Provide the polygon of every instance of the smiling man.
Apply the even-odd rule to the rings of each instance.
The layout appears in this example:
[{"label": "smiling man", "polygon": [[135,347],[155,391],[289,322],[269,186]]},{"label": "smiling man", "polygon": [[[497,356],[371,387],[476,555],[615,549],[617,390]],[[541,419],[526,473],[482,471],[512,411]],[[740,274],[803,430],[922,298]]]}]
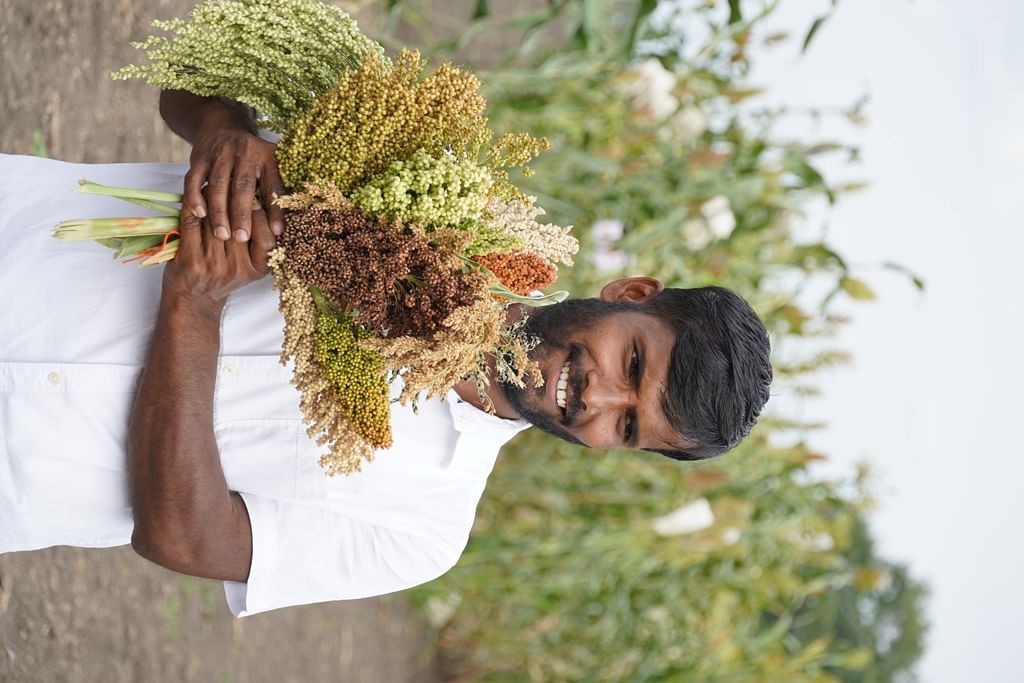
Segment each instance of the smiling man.
[{"label": "smiling man", "polygon": [[[542,340],[532,353],[544,376],[544,387],[521,390],[492,381],[487,390],[498,414],[483,412],[474,382],[463,382],[444,398],[421,402],[418,412],[392,404],[393,446],[352,476],[328,478],[316,463],[323,449],[306,432],[289,369],[278,364],[283,340],[278,295],[267,275],[267,255],[280,231],[278,209],[252,210],[255,179],[264,191],[280,191],[272,144],[256,137],[254,123],[244,110],[216,100],[180,96],[162,103],[172,125],[194,144],[191,167],[171,164],[79,165],[40,158],[0,156],[0,298],[0,545],[0,552],[68,545],[100,547],[130,544],[140,555],[176,572],[223,580],[229,608],[238,616],[312,602],[369,597],[400,590],[434,579],[456,564],[468,540],[478,502],[502,444],[532,424],[565,439],[601,449],[618,447],[654,451],[685,461],[712,457],[733,447],[748,433],[767,398],[771,376],[768,335],[743,299],[721,288],[665,289],[651,277],[632,277],[608,283],[596,299],[574,300],[530,312],[526,329]],[[60,219],[115,215],[124,209],[115,200],[72,193],[81,177],[112,185],[186,191],[179,251],[162,270],[117,266],[92,243],[61,244],[49,234]]]},{"label": "smiling man", "polygon": [[716,456],[735,446],[748,434],[768,398],[772,374],[767,333],[754,312],[739,296],[723,288],[666,289],[654,278],[634,277],[613,281],[603,288],[599,299],[577,299],[531,312],[525,329],[542,340],[532,357],[540,364],[545,381],[542,387],[522,389],[504,383],[493,398],[500,415],[523,418],[542,430],[573,443],[601,449],[620,448],[657,452],[679,460],[697,460]]}]

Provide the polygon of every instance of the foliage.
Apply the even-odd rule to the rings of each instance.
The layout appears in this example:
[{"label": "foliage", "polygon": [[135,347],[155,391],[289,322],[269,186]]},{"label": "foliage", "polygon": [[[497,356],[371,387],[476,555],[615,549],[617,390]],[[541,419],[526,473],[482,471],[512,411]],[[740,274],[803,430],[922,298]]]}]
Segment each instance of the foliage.
[{"label": "foliage", "polygon": [[[802,642],[829,635],[837,646],[863,649],[875,653],[875,658],[860,671],[852,672],[840,669],[832,672],[844,683],[880,683],[896,680],[901,672],[909,671],[923,652],[926,625],[922,619],[923,603],[928,593],[923,584],[912,577],[905,566],[878,557],[864,521],[859,519],[853,530],[850,548],[845,553],[850,562],[858,567],[854,583],[813,597],[806,602],[793,620],[792,634]],[[858,584],[873,583],[873,590],[858,590]]]},{"label": "foliage", "polygon": [[[743,445],[718,462],[685,467],[655,455],[589,453],[529,432],[507,448],[488,485],[469,547],[456,569],[416,594],[443,627],[440,641],[454,658],[453,671],[466,681],[779,681],[813,683],[854,679],[889,681],[908,673],[920,652],[922,588],[900,568],[874,556],[864,531],[865,480],[821,481],[809,476],[808,465],[821,457],[802,444],[785,445],[780,433],[795,423],[768,416]],[[757,106],[760,91],[747,80],[753,55],[785,39],[762,28],[778,1],[710,0],[662,3],[651,0],[551,0],[547,2],[472,3],[471,14],[446,18],[429,2],[389,0],[383,17],[403,33],[385,43],[417,41],[432,56],[454,55],[481,73],[494,130],[529,130],[550,140],[552,147],[517,184],[547,208],[549,221],[575,227],[582,245],[573,269],[561,272],[559,284],[588,295],[613,276],[634,272],[656,275],[670,286],[726,285],[745,296],[764,319],[773,340],[777,385],[810,394],[815,370],[844,359],[837,351],[801,355],[801,340],[831,335],[842,321],[829,307],[837,295],[866,301],[874,294],[825,240],[797,242],[793,232],[811,202],[833,204],[859,185],[834,186],[818,167],[824,154],[857,158],[857,149],[834,141],[783,140],[776,128],[787,112]],[[652,520],[704,498],[715,517],[711,526],[664,536]],[[806,51],[835,6],[831,0],[797,39]],[[848,611],[858,604],[873,604],[877,621]],[[840,114],[860,124],[862,100]]]},{"label": "foliage", "polygon": [[[800,640],[791,625],[809,599],[853,585],[858,569],[845,555],[859,513],[832,483],[805,481],[805,466],[814,455],[801,446],[774,448],[761,429],[722,464],[680,468],[655,455],[615,454],[600,458],[541,441],[544,437],[530,434],[506,453],[479,514],[474,539],[458,567],[441,581],[419,591],[428,606],[458,594],[462,601],[442,634],[442,645],[458,656],[454,668],[465,681],[749,681],[780,680],[806,683],[832,681],[829,669],[864,665],[866,657],[859,649],[829,647],[828,635]],[[677,535],[657,531],[651,521],[699,498],[709,501],[715,520],[708,528]]]}]

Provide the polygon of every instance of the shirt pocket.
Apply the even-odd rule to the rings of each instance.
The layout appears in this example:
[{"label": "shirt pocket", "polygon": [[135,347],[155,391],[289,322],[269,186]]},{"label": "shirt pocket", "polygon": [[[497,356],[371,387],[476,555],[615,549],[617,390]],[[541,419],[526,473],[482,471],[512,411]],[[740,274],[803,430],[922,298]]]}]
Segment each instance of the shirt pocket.
[{"label": "shirt pocket", "polygon": [[214,429],[222,466],[228,486],[231,490],[249,493],[278,500],[301,501],[324,493],[317,477],[323,477],[317,464],[317,459],[311,452],[305,426],[299,419],[230,419],[216,422]]},{"label": "shirt pocket", "polygon": [[110,470],[124,471],[126,463],[126,444],[128,420],[135,393],[136,381],[141,371],[140,367],[106,364],[39,363],[2,363],[0,367],[0,398],[2,402],[0,434],[12,468],[33,460],[70,461]]}]

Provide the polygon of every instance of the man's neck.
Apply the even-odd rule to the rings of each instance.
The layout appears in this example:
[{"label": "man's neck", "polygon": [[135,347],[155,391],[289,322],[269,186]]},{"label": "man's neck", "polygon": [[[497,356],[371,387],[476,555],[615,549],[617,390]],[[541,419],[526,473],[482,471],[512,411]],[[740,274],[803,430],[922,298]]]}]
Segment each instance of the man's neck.
[{"label": "man's neck", "polygon": [[[488,384],[485,393],[493,408],[493,414],[506,419],[520,419],[521,416],[510,403],[501,384],[496,380],[495,363],[494,358],[489,355],[487,359],[487,368]],[[474,378],[470,378],[460,382],[454,386],[455,392],[466,402],[486,412],[491,412],[480,398]]]},{"label": "man's neck", "polygon": [[[512,405],[507,397],[504,389],[496,377],[495,358],[488,354],[487,359],[487,374],[488,382],[485,393],[493,408],[493,414],[506,419],[521,419],[521,415]],[[455,385],[454,390],[465,401],[486,412],[492,412],[480,398],[475,380],[470,378]],[[525,313],[525,307],[520,304],[512,304],[507,308],[506,323],[511,325],[520,319]]]}]

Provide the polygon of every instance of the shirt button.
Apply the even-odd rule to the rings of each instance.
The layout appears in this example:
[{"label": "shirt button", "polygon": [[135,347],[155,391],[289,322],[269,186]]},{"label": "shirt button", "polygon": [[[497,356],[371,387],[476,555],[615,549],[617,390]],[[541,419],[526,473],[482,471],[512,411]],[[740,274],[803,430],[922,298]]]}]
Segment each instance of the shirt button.
[{"label": "shirt button", "polygon": [[61,373],[53,371],[48,374],[47,378],[50,383],[56,385],[60,383],[61,379]]},{"label": "shirt button", "polygon": [[233,374],[235,371],[235,365],[228,363],[222,367],[222,371],[226,374]]}]

